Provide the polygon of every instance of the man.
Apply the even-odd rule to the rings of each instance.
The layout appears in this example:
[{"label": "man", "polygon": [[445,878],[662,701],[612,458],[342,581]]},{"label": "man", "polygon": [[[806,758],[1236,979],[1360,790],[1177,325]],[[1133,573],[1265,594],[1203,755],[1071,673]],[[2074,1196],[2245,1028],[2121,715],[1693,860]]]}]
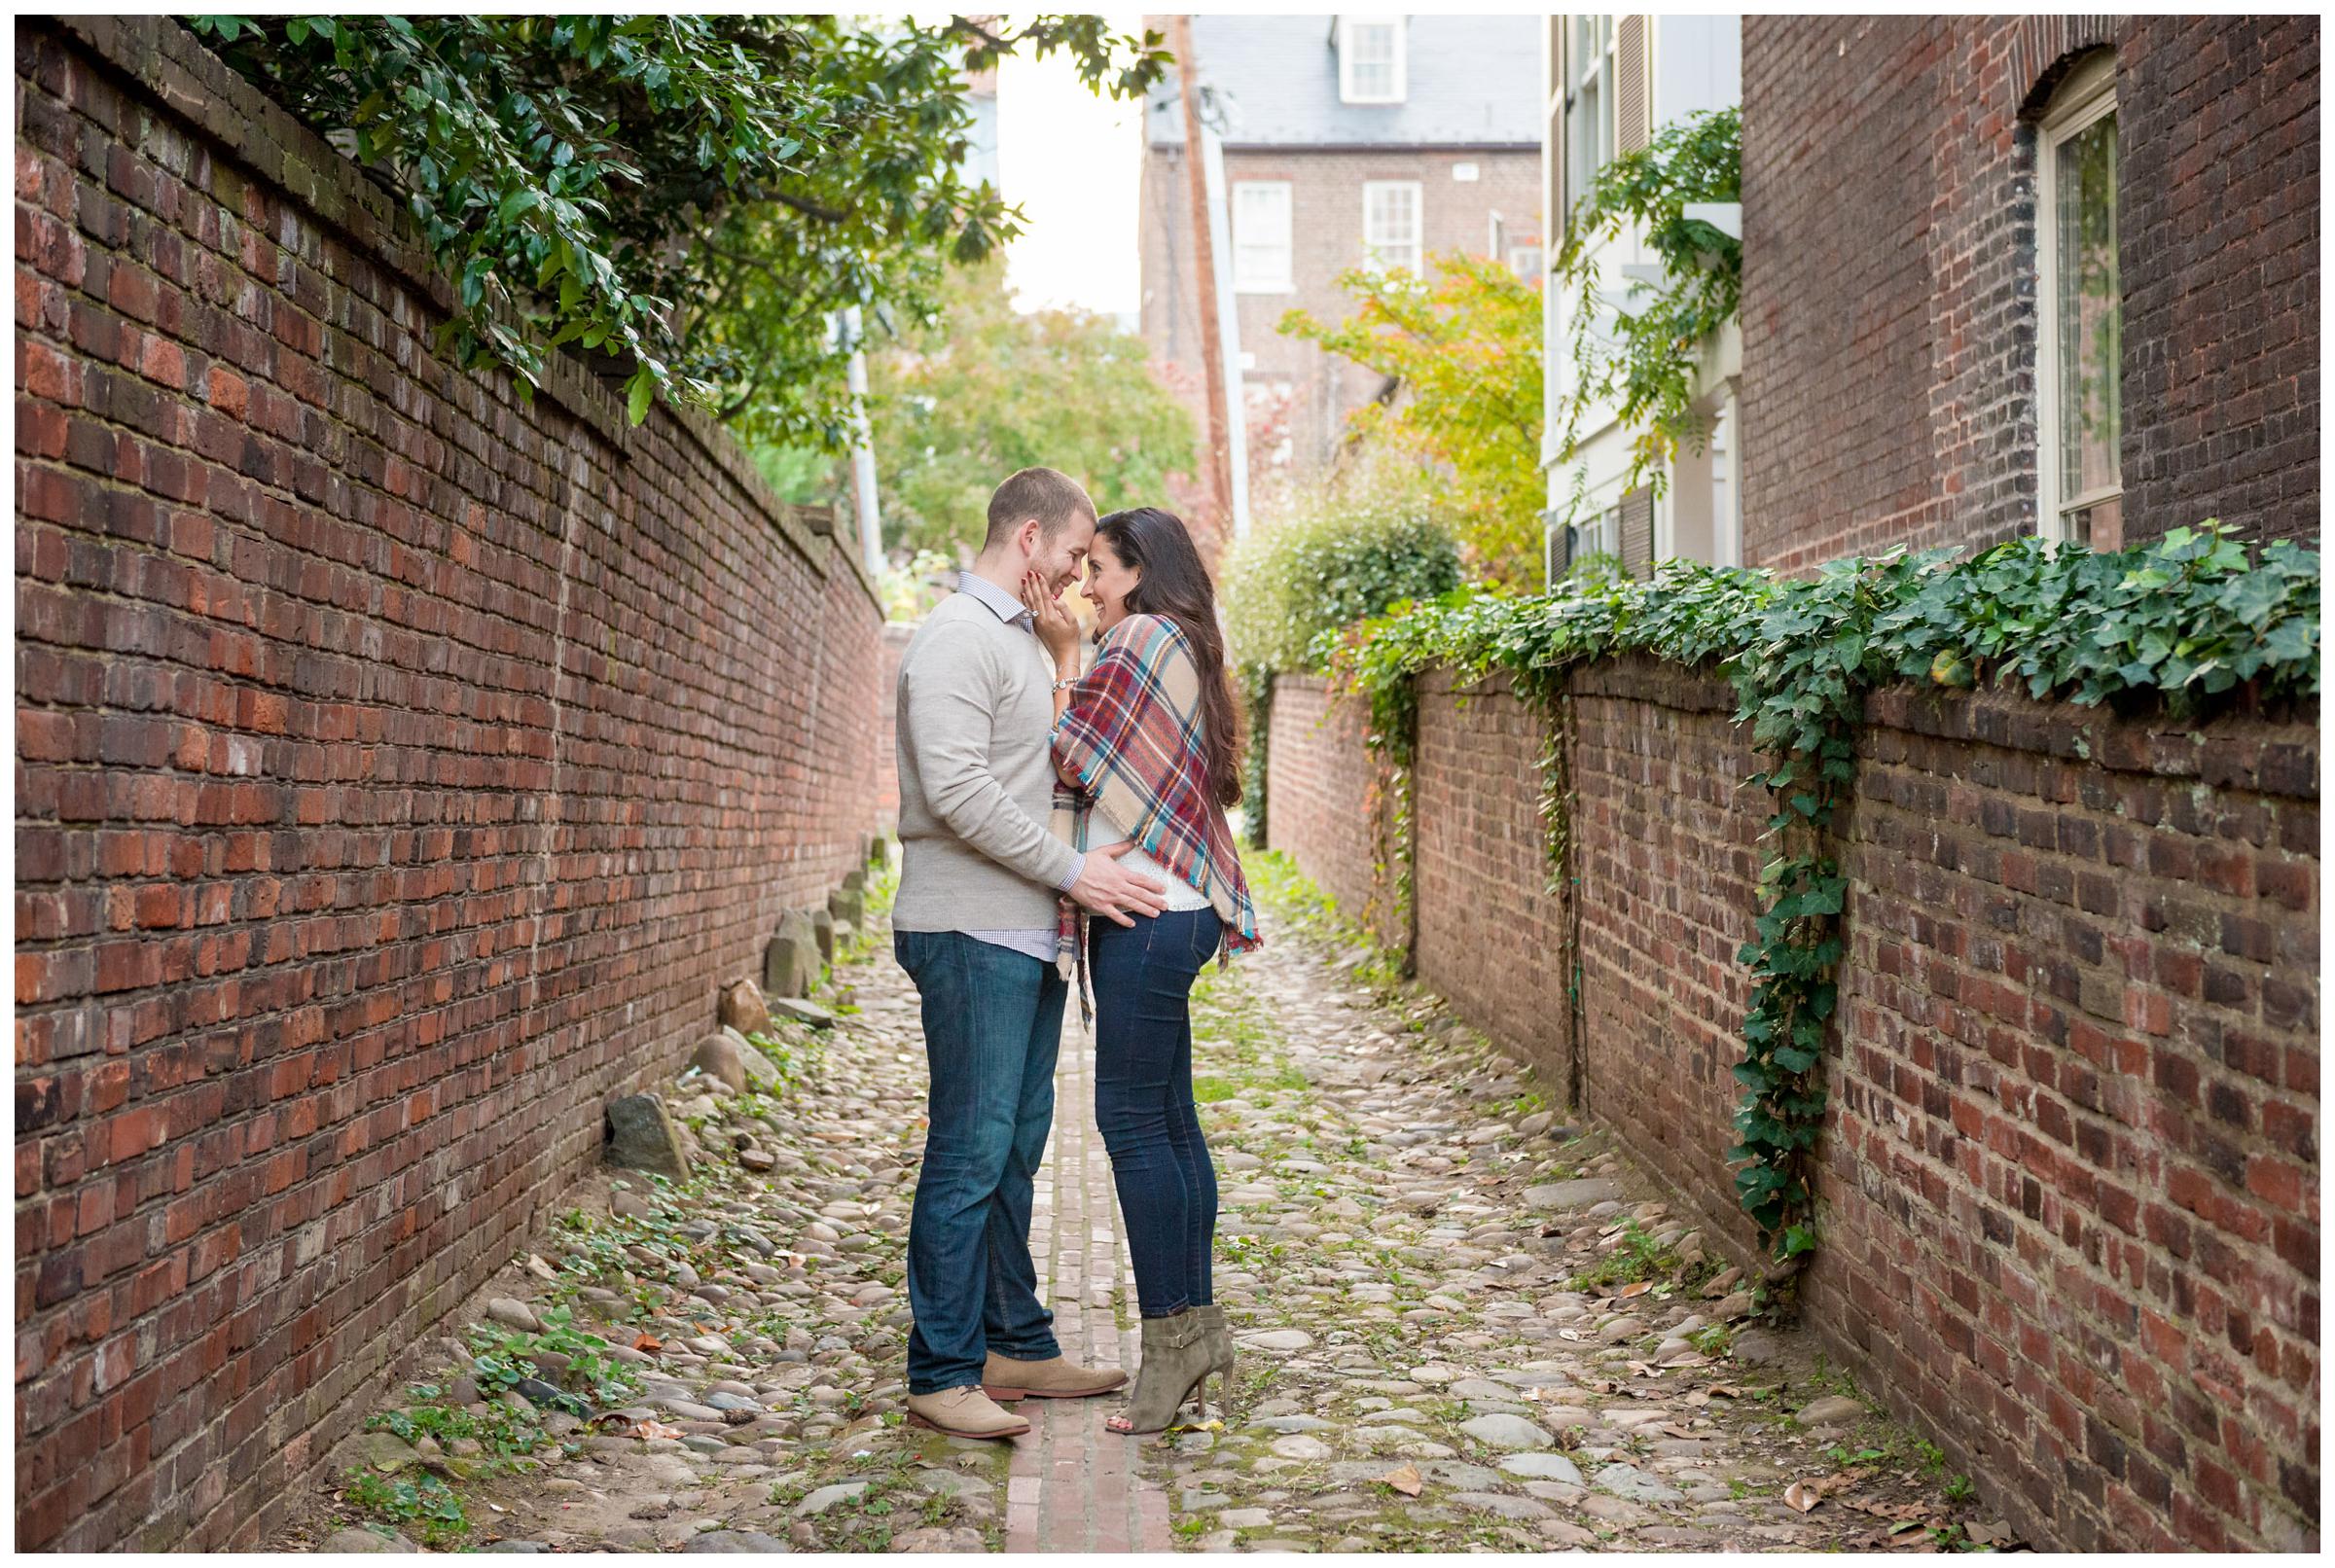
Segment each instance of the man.
[{"label": "man", "polygon": [[1057,594],[1077,579],[1097,517],[1077,482],[1053,469],[1027,468],[1008,478],[992,494],[984,548],[954,594],[928,617],[903,656],[896,699],[903,869],[893,909],[896,955],[918,988],[931,1081],[926,1146],[910,1224],[908,1284],[915,1322],[908,1350],[909,1419],[956,1437],[1013,1438],[1030,1425],[989,1397],[1092,1397],[1123,1384],[1124,1372],[1077,1367],[1062,1356],[1038,1295],[1028,1242],[1034,1179],[1052,1125],[1056,1060],[1067,988],[1053,964],[1059,893],[1126,926],[1164,908],[1161,883],[1126,873],[1115,861],[1127,843],[1082,855],[1049,834],[1053,671],[1017,590],[1032,571]]}]

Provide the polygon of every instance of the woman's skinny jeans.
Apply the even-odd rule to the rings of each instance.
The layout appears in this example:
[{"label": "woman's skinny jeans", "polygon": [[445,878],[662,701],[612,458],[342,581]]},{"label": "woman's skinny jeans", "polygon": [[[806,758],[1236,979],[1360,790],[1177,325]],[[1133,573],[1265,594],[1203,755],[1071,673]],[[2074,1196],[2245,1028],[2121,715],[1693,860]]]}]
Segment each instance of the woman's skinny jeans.
[{"label": "woman's skinny jeans", "polygon": [[1096,1116],[1110,1158],[1132,1262],[1141,1316],[1166,1316],[1213,1301],[1210,1257],[1218,1208],[1217,1181],[1194,1107],[1189,992],[1203,966],[1215,956],[1222,925],[1212,909],[1138,916],[1132,928],[1098,917],[1090,922],[1089,956],[1096,1012]]}]

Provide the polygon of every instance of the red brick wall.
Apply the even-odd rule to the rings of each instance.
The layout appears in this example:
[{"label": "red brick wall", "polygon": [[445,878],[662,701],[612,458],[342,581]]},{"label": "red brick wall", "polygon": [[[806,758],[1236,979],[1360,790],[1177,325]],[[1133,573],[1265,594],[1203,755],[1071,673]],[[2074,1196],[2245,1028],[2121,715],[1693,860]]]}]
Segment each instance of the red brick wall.
[{"label": "red brick wall", "polygon": [[1317,677],[1282,677],[1276,681],[1270,718],[1267,797],[1268,845],[1288,852],[1350,918],[1383,915],[1376,927],[1381,941],[1391,944],[1403,939],[1392,920],[1392,883],[1379,878],[1368,793],[1372,760],[1364,744],[1364,711],[1353,699],[1332,701],[1325,683]]},{"label": "red brick wall", "polygon": [[2317,537],[2317,18],[2221,17],[1747,18],[1743,24],[1743,561],[1789,571],[1899,544],[1974,546],[2035,530],[2036,508],[2034,118],[2076,53],[2103,43],[2116,49],[2120,172],[2124,528],[2127,543],[2217,516],[2259,537]]},{"label": "red brick wall", "polygon": [[17,1504],[20,1548],[254,1547],[280,1518],[290,1480],[349,1430],[391,1358],[501,1265],[534,1215],[598,1155],[601,1100],[671,1069],[786,907],[820,902],[873,829],[880,617],[851,556],[773,504],[718,430],[661,410],[637,430],[593,377],[566,360],[530,405],[504,374],[452,373],[427,347],[446,297],[385,196],[169,24],[146,18],[20,22],[18,37]]},{"label": "red brick wall", "polygon": [[1585,666],[1573,674],[1572,814],[1581,903],[1583,1104],[1670,1178],[1681,1196],[1741,1262],[1752,1259],[1757,1233],[1736,1201],[1727,1152],[1741,1090],[1731,1076],[1750,986],[1734,955],[1750,933],[1756,909],[1757,840],[1768,813],[1762,794],[1741,783],[1760,766],[1731,719],[1734,698],[1724,682],[1646,658]]},{"label": "red brick wall", "polygon": [[2142,537],[2215,514],[2267,537],[2320,538],[2319,440],[2319,18],[2306,14],[2281,17],[2155,17],[2131,18],[2117,91],[2132,107],[2120,126],[2120,154],[2128,160],[2119,222],[2125,295],[2123,481]]},{"label": "red brick wall", "polygon": [[[2005,696],[1887,692],[1872,698],[1843,840],[1849,945],[1819,1176],[1821,1248],[1803,1283],[1808,1322],[1897,1414],[1930,1433],[2031,1541],[2073,1549],[2316,1548],[2317,1479],[2317,737],[2315,728],[2236,718],[2190,731]],[[1569,753],[1583,982],[1579,1103],[1625,1140],[1740,1261],[1756,1245],[1724,1162],[1738,1091],[1729,1075],[1748,985],[1732,955],[1751,933],[1764,798],[1739,783],[1755,768],[1722,682],[1634,658],[1575,672]],[[1559,1087],[1571,1067],[1561,1025],[1563,941],[1528,826],[1539,727],[1517,699],[1497,690],[1455,698],[1433,679],[1420,697],[1416,811],[1419,972],[1465,1018],[1529,1054]],[[1368,870],[1321,771],[1357,766],[1358,746],[1305,746],[1289,680],[1275,694],[1271,837],[1343,900]]]},{"label": "red brick wall", "polygon": [[2202,734],[1989,695],[1935,698],[1899,690],[1872,699],[1845,864],[1852,882],[1825,1163],[1826,1244],[1807,1281],[1811,1315],[1903,1410],[1936,1412],[1959,1452],[2013,1494],[1995,1498],[2037,1538],[2077,1550],[2316,1549],[2318,1485],[2318,830],[2317,729],[2228,718]]},{"label": "red brick wall", "polygon": [[1530,708],[1508,691],[1504,680],[1460,693],[1441,673],[1421,681],[1416,772],[1423,791],[1416,823],[1417,967],[1420,980],[1452,1000],[1468,1022],[1521,1050],[1561,1092],[1573,1084],[1571,986],[1566,965],[1554,959],[1566,940],[1564,898],[1547,891],[1550,878],[1538,807],[1545,727]]}]

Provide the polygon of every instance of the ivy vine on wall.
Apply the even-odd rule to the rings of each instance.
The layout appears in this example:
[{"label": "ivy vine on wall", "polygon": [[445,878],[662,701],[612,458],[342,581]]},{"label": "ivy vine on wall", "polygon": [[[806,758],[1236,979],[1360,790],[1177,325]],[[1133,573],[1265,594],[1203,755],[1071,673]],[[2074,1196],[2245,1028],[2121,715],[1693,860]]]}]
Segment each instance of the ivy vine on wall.
[{"label": "ivy vine on wall", "polygon": [[1542,810],[1555,887],[1568,860],[1565,672],[1585,660],[1637,651],[1691,666],[1712,665],[1729,680],[1764,767],[1748,778],[1772,797],[1754,934],[1738,952],[1753,982],[1734,1076],[1743,1090],[1735,1121],[1738,1197],[1788,1276],[1815,1244],[1812,1160],[1826,1103],[1819,1067],[1837,998],[1845,885],[1830,833],[1854,778],[1855,733],[1870,691],[1909,679],[1951,688],[2021,684],[2030,696],[2198,719],[2226,707],[2311,698],[2319,691],[2319,556],[2286,540],[2261,548],[2258,559],[2218,521],[2108,554],[2018,539],[1958,561],[1949,549],[1830,562],[1810,580],[1671,560],[1651,582],[1566,583],[1555,593],[1519,598],[1466,589],[1315,640],[1336,689],[1368,698],[1373,745],[1407,781],[1416,728],[1416,677],[1431,667],[1450,667],[1464,686],[1501,669],[1549,724]]},{"label": "ivy vine on wall", "polygon": [[[1569,215],[1553,266],[1551,286],[1566,296],[1571,374],[1560,381],[1554,419],[1560,449],[1569,461],[1583,433],[1612,417],[1634,434],[1623,491],[1649,482],[1660,494],[1679,445],[1707,440],[1707,420],[1694,410],[1696,385],[1706,345],[1738,313],[1742,285],[1742,240],[1686,210],[1692,204],[1728,204],[1740,199],[1741,115],[1735,107],[1697,112],[1665,126],[1649,145],[1605,161]],[[1622,238],[1634,231],[1663,269],[1660,282],[1615,284],[1609,275]]]}]

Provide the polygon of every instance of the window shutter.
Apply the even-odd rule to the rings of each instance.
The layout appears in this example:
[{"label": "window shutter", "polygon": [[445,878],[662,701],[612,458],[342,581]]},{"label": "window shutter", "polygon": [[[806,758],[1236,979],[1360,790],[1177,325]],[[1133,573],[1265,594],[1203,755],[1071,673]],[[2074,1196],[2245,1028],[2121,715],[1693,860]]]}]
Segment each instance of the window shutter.
[{"label": "window shutter", "polygon": [[1647,36],[1652,18],[1645,15],[1625,15],[1618,19],[1615,46],[1617,151],[1626,154],[1644,149],[1651,140],[1650,55]]},{"label": "window shutter", "polygon": [[1542,513],[1544,540],[1544,588],[1552,588],[1570,572],[1576,543],[1575,529],[1563,521],[1564,513],[1552,509]]},{"label": "window shutter", "polygon": [[1633,578],[1644,579],[1651,576],[1653,563],[1653,491],[1650,485],[1632,490],[1622,498],[1619,508],[1620,552],[1625,569]]}]

